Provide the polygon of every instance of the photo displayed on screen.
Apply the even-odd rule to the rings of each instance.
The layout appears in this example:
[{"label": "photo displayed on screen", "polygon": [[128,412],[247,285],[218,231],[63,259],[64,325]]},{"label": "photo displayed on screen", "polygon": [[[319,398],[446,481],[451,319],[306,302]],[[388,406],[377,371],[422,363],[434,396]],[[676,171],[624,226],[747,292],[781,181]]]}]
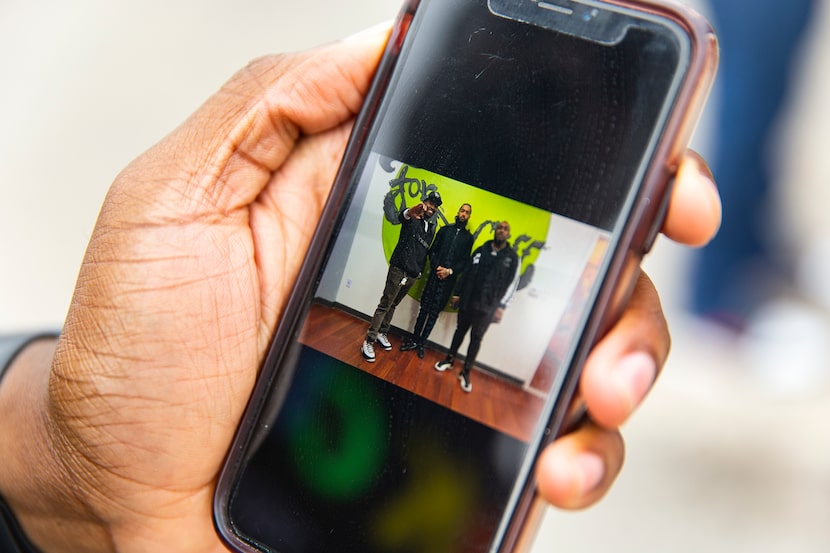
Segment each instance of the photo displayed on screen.
[{"label": "photo displayed on screen", "polygon": [[[299,341],[318,351],[517,438],[527,440],[537,421],[546,395],[588,296],[609,236],[605,231],[374,153],[367,162],[358,188],[366,194],[352,203],[314,296],[314,302]],[[405,216],[430,197],[441,202],[431,217]]]}]

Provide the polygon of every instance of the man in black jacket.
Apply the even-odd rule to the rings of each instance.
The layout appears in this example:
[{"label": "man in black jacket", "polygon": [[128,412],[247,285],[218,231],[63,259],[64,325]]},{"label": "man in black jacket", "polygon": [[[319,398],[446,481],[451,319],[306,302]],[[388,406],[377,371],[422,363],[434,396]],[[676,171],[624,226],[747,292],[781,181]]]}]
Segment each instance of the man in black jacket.
[{"label": "man in black jacket", "polygon": [[417,350],[418,357],[424,359],[424,345],[440,314],[450,299],[456,280],[468,262],[474,239],[472,235],[466,227],[471,215],[471,205],[466,203],[460,207],[453,224],[447,225],[439,230],[428,254],[431,269],[421,296],[419,313],[411,337],[400,346],[401,351]]},{"label": "man in black jacket", "polygon": [[484,334],[491,323],[500,321],[505,307],[518,285],[520,263],[518,256],[507,241],[510,236],[510,224],[506,221],[501,221],[495,228],[494,239],[487,242],[474,251],[469,261],[469,266],[459,280],[457,294],[453,300],[459,307],[457,327],[454,334],[448,356],[443,360],[435,364],[435,369],[442,372],[452,368],[455,356],[468,330],[472,329],[467,355],[461,372],[458,377],[462,388],[465,392],[471,392],[470,372],[474,364]]},{"label": "man in black jacket", "polygon": [[376,341],[384,350],[389,351],[392,347],[387,335],[395,309],[406,295],[423,270],[429,249],[436,232],[436,223],[432,220],[438,208],[443,202],[438,192],[430,192],[421,203],[411,208],[402,210],[398,216],[401,226],[399,238],[391,257],[384,290],[361,348],[361,354],[368,362],[375,362],[374,345]]}]

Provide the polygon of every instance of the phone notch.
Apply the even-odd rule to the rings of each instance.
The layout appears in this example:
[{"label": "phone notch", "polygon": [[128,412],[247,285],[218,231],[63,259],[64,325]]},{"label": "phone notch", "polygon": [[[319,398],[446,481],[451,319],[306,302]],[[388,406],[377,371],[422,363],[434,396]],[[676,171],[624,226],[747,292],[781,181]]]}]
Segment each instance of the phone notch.
[{"label": "phone notch", "polygon": [[488,8],[494,14],[505,18],[519,21],[544,28],[552,29],[574,36],[607,45],[614,45],[622,40],[631,24],[630,18],[619,12],[595,2],[581,2],[569,0],[524,0],[517,2],[513,0],[488,0]]}]

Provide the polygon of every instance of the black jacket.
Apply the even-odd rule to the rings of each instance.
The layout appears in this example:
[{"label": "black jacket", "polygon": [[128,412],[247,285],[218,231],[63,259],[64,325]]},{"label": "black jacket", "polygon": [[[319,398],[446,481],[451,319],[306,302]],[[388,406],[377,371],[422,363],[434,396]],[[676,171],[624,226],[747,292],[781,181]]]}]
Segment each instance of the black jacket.
[{"label": "black jacket", "polygon": [[467,268],[462,275],[456,288],[456,292],[460,297],[460,306],[461,310],[472,309],[487,312],[506,305],[517,287],[519,274],[519,260],[518,256],[509,244],[497,251],[493,249],[493,241],[490,240],[475,250],[469,260]]},{"label": "black jacket", "polygon": [[453,276],[459,276],[469,260],[474,238],[468,230],[457,223],[444,226],[439,230],[429,251],[430,266],[433,272],[438,266],[453,269]]},{"label": "black jacket", "polygon": [[404,215],[406,210],[402,210],[398,216],[401,226],[399,238],[390,260],[390,265],[400,268],[411,278],[418,278],[423,270],[428,252],[436,232],[436,222],[429,220],[411,218],[407,219]]}]

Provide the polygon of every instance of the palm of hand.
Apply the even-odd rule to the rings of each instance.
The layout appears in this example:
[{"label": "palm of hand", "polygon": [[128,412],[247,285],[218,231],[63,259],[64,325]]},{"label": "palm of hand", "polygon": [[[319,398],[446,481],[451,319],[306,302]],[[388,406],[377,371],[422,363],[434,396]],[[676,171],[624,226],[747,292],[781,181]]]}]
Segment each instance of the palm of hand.
[{"label": "palm of hand", "polygon": [[[116,180],[104,205],[86,255],[54,363],[49,392],[51,424],[57,449],[85,507],[107,524],[115,548],[141,548],[159,544],[171,550],[223,550],[211,524],[210,508],[216,477],[254,383],[256,373],[312,235],[374,61],[371,57],[351,70],[360,73],[331,94],[341,103],[336,108],[293,114],[294,120],[278,121],[281,108],[274,100],[291,105],[292,97],[282,97],[278,81],[263,85],[262,78],[277,79],[284,74],[283,59],[261,60],[245,70],[182,127],[127,168]],[[227,109],[228,102],[250,99],[242,109]],[[221,128],[198,139],[200,129],[217,125]],[[312,71],[326,69],[307,59]],[[308,71],[301,62],[289,70]],[[319,101],[329,106],[331,97]]]}]

